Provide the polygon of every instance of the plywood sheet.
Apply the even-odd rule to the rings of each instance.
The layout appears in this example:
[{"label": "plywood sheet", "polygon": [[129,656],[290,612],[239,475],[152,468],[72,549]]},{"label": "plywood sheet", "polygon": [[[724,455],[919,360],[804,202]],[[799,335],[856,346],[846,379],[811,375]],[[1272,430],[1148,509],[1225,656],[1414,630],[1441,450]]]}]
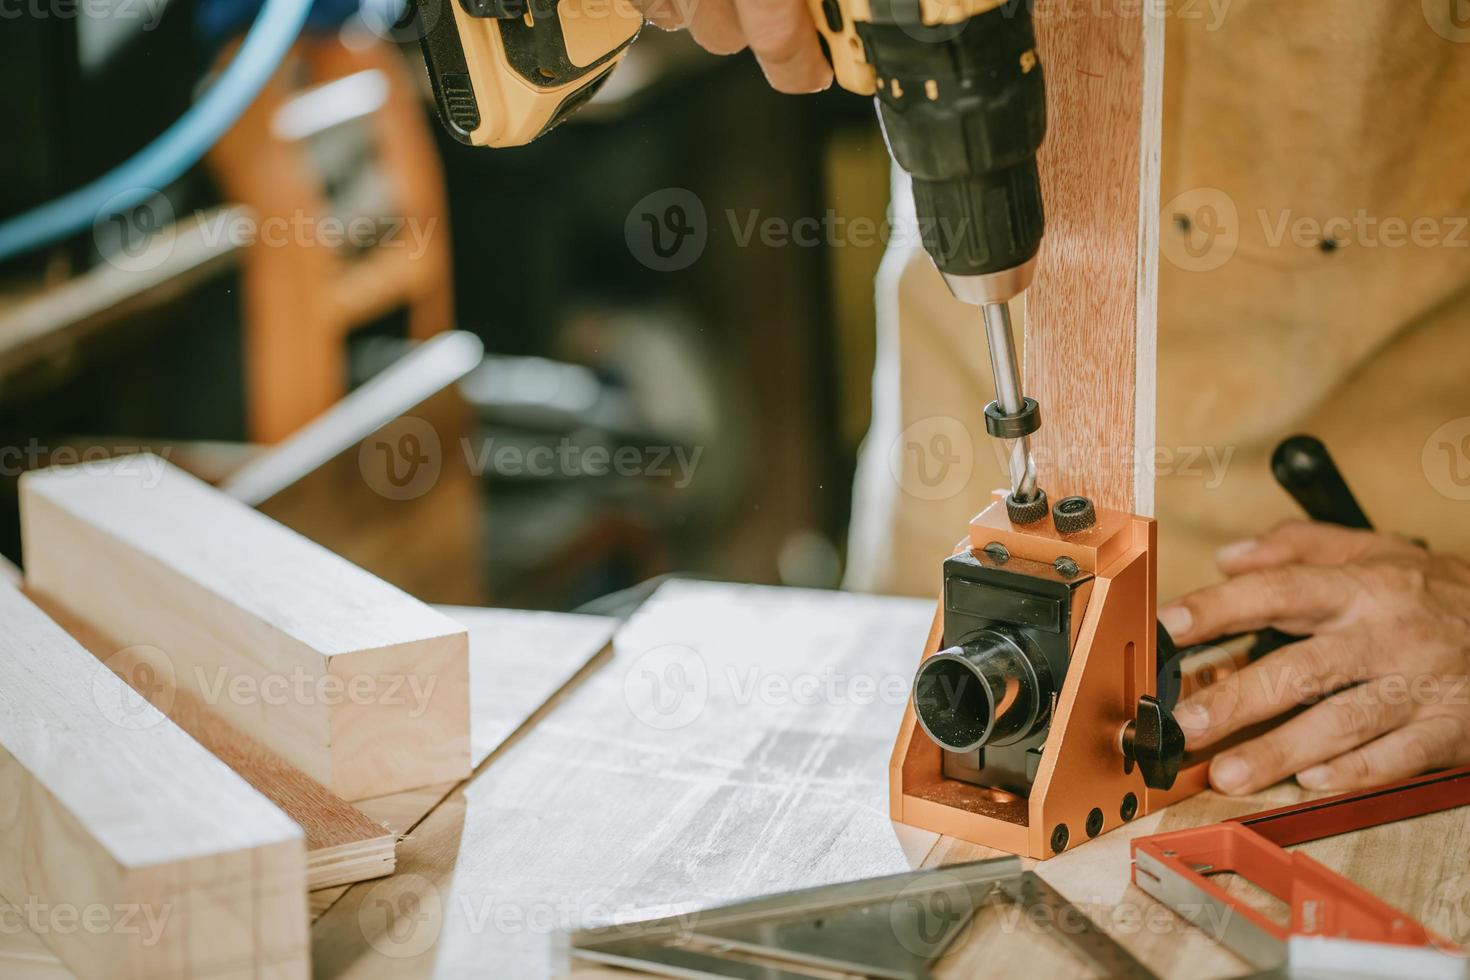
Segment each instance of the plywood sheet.
[{"label": "plywood sheet", "polygon": [[[548,976],[555,929],[644,917],[802,886],[904,870],[923,859],[935,837],[890,823],[887,814],[886,762],[933,606],[922,601],[731,585],[670,583],[617,635],[612,657],[467,786],[449,798],[400,845],[400,874],[375,886],[356,886],[314,926],[314,965],[317,977]],[[397,913],[409,908],[422,917],[410,921]]]}]

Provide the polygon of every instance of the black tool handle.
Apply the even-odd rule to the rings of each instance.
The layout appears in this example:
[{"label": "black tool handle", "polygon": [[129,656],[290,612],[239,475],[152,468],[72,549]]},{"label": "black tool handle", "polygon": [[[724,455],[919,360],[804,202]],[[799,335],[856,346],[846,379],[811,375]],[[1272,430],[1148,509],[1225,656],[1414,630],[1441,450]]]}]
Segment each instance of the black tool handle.
[{"label": "black tool handle", "polygon": [[[1272,453],[1271,468],[1276,480],[1297,502],[1309,518],[1315,521],[1366,530],[1374,529],[1324,445],[1319,439],[1308,435],[1295,435],[1282,441]],[[1256,631],[1246,659],[1253,662],[1273,651],[1302,638],[1271,628]],[[1180,650],[1175,655],[1176,665],[1205,649],[1235,640],[1246,634],[1236,634]]]},{"label": "black tool handle", "polygon": [[1372,530],[1373,526],[1349,488],[1323,443],[1314,437],[1306,435],[1295,435],[1279,443],[1272,456],[1271,467],[1277,482],[1293,497],[1312,520],[1352,528]]},{"label": "black tool handle", "polygon": [[[1310,435],[1295,435],[1282,441],[1273,452],[1271,466],[1276,480],[1297,502],[1311,520],[1371,531],[1373,526],[1362,509],[1322,441]],[[1249,656],[1253,660],[1301,638],[1273,629],[1258,632],[1258,641]]]}]

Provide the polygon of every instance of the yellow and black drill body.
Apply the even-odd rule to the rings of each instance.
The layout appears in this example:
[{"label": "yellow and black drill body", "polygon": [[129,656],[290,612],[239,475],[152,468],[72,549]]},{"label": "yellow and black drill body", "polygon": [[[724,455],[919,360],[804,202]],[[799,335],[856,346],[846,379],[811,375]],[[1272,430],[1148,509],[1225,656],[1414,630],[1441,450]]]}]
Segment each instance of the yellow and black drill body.
[{"label": "yellow and black drill body", "polygon": [[810,0],[814,17],[828,48],[838,83],[852,92],[874,95],[892,159],[912,177],[916,213],[925,247],[958,296],[964,293],[1007,299],[1024,289],[1043,233],[1043,213],[1036,158],[1046,127],[1045,91],[1029,4],[1012,0],[925,3],[920,0]]},{"label": "yellow and black drill body", "polygon": [[522,145],[548,131],[590,99],[622,59],[644,22],[641,13],[627,0],[417,0],[422,48],[441,120],[454,138],[469,145],[500,147]]},{"label": "yellow and black drill body", "polygon": [[[1035,155],[1045,133],[1045,98],[1029,3],[1007,0],[807,0],[841,86],[854,93],[874,96],[892,156],[913,179],[916,209],[925,246],[957,294],[1008,298],[1023,289],[1041,238],[1043,217]],[[533,141],[590,98],[625,54],[643,22],[630,0],[420,0],[424,52],[442,120],[454,137],[471,145],[510,146]]]},{"label": "yellow and black drill body", "polygon": [[[1039,406],[1023,394],[1007,304],[1029,285],[1043,233],[1043,209],[1036,157],[1046,129],[1045,89],[1029,0],[807,0],[840,86],[855,93],[874,96],[891,156],[910,176],[921,240],[956,298],[982,308],[998,398],[984,410],[987,432],[1010,445],[1011,517],[1022,524],[1038,521],[1049,512],[1030,451],[1030,437],[1041,425]],[[626,52],[643,23],[631,0],[417,0],[424,52],[443,123],[457,139],[470,145],[509,146],[527,143],[554,126],[594,94]]]}]

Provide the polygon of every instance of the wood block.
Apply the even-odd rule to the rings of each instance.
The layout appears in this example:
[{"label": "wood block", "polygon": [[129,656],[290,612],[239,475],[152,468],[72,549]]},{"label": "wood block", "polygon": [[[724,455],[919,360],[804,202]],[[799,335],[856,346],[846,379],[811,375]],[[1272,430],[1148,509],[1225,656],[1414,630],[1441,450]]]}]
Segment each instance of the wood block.
[{"label": "wood block", "polygon": [[[437,607],[468,627],[471,637],[472,678],[472,722],[475,765],[479,765],[499,748],[605,648],[619,621],[605,617],[469,607]],[[217,719],[200,731],[189,727],[190,716],[174,705],[172,717],[302,825],[307,835],[310,916],[313,921],[327,911],[349,889],[349,883],[328,886],[321,874],[330,855],[329,844],[351,821],[336,818],[323,806],[308,820],[313,793],[295,788],[307,777],[291,766],[294,775],[277,786],[271,771],[240,764],[227,740],[223,756],[214,740],[204,742],[225,727]],[[388,827],[390,844],[409,833],[459,785],[452,782],[358,802],[354,810],[367,818],[373,828]],[[74,980],[74,975],[20,922],[13,928],[0,928],[0,976],[42,980]],[[72,619],[64,626],[99,657],[104,649],[94,631]],[[372,864],[364,859],[361,873],[349,881],[363,881],[380,875],[369,873]],[[385,859],[389,862],[382,875],[393,872],[391,845]],[[249,756],[269,751],[258,746],[241,752]]]},{"label": "wood block", "polygon": [[[532,611],[440,605],[439,609],[465,625],[470,632],[472,757],[476,768],[482,765],[520,731],[605,650],[620,621],[609,617]],[[384,822],[399,836],[407,835],[458,786],[447,784],[362,802],[358,804],[369,817]],[[313,921],[327,911],[347,891],[345,887],[313,892],[310,898]]]},{"label": "wood block", "polygon": [[7,919],[23,921],[76,974],[89,978],[308,977],[305,866],[302,832],[288,817],[157,711],[142,703],[124,715],[116,707],[138,701],[127,687],[14,588],[0,586],[0,768],[0,889]]},{"label": "wood block", "polygon": [[161,683],[148,658],[108,640],[98,629],[43,598],[36,604],[106,666],[140,695],[249,783],[299,825],[305,834],[308,890],[315,890],[386,876],[394,871],[397,833],[369,817],[269,749],[224,721],[195,695]]},{"label": "wood block", "polygon": [[21,483],[22,530],[28,590],[89,622],[148,663],[151,670],[346,800],[356,800],[464,778],[470,771],[468,638],[454,621],[319,546],[148,454],[95,464],[29,473]]},{"label": "wood block", "polygon": [[[481,363],[484,348],[475,336],[453,330],[423,342],[280,443],[270,446],[218,484],[221,491],[251,506],[415,596],[429,602],[479,603],[486,595],[483,581],[482,482],[458,448],[461,440],[474,436],[475,416],[456,383]],[[409,436],[419,440],[428,461],[404,487],[394,484],[400,441]]]}]

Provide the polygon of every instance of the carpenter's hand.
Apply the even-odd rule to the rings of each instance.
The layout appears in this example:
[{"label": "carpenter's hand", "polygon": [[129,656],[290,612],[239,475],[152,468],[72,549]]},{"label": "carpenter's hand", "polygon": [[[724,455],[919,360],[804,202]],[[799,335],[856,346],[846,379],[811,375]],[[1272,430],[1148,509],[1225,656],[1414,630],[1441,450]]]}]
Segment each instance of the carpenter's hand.
[{"label": "carpenter's hand", "polygon": [[1181,646],[1267,626],[1304,637],[1181,702],[1175,713],[1191,749],[1210,745],[1240,729],[1272,718],[1303,702],[1319,702],[1265,734],[1218,754],[1212,761],[1209,778],[1216,789],[1233,794],[1253,792],[1293,774],[1308,789],[1346,789],[1379,784],[1433,769],[1470,763],[1470,563],[1430,552],[1395,536],[1296,521],[1256,539],[1221,549],[1216,561],[1229,579],[1162,608],[1159,617]]},{"label": "carpenter's hand", "polygon": [[806,0],[633,0],[650,23],[667,30],[687,29],[695,42],[714,54],[734,54],[748,46],[752,49],[772,87],[785,93],[808,93],[828,88],[834,75],[823,51]]}]

